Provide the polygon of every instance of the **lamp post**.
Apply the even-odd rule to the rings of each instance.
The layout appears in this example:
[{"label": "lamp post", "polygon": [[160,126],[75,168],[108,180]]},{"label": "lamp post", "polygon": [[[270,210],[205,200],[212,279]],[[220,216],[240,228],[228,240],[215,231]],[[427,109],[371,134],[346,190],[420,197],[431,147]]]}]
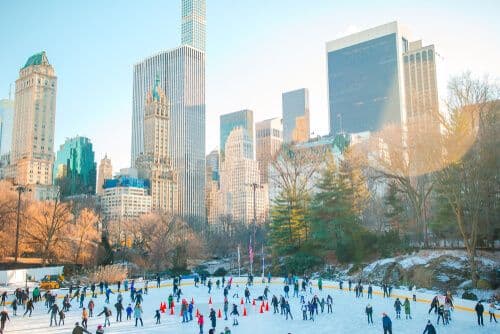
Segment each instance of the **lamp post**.
[{"label": "lamp post", "polygon": [[16,226],[16,232],[15,249],[15,253],[14,262],[16,263],[18,262],[19,244],[19,239],[20,219],[21,198],[22,193],[31,191],[32,190],[27,187],[22,185],[18,185],[15,189],[18,193],[17,213]]},{"label": "lamp post", "polygon": [[[263,187],[261,185],[254,182],[250,184],[253,190],[253,236],[251,244],[252,244],[252,251],[255,251],[255,247],[256,227],[256,190]],[[253,263],[251,263],[251,272],[253,275]]]}]

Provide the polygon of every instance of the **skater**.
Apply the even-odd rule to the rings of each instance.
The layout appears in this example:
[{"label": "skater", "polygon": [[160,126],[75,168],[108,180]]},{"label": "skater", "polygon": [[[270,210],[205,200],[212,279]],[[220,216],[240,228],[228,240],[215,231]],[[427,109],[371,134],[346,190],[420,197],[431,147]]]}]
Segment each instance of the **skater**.
[{"label": "skater", "polygon": [[156,319],[156,324],[160,324],[160,319],[161,317],[160,310],[156,310],[154,318]]},{"label": "skater", "polygon": [[58,314],[59,314],[59,321],[58,326],[61,326],[61,322],[63,326],[64,324],[65,314],[63,310],[61,309]]},{"label": "skater", "polygon": [[212,307],[210,310],[209,317],[210,321],[211,319],[211,328],[215,329],[216,327],[216,319],[217,319],[215,310]]},{"label": "skater", "polygon": [[109,287],[108,289],[107,287],[106,291],[105,295],[106,295],[105,303],[109,304],[109,302],[110,294],[114,294]]},{"label": "skater", "polygon": [[299,290],[299,286],[298,281],[295,281],[294,284],[294,290],[293,297],[297,297],[298,299]]},{"label": "skater", "polygon": [[161,279],[159,273],[156,275],[156,288],[160,288]]},{"label": "skater", "polygon": [[209,279],[207,284],[208,290],[208,294],[212,293],[211,292],[212,286],[212,281],[213,280]]},{"label": "skater", "polygon": [[127,308],[126,309],[126,320],[131,320],[131,315],[132,317],[133,310],[131,306],[131,304],[128,304]]},{"label": "skater", "polygon": [[273,307],[273,314],[279,313],[278,312],[278,303],[279,305],[277,297],[274,294],[271,300],[271,303]]},{"label": "skater", "polygon": [[[31,299],[29,299],[26,305],[26,309],[24,315],[23,313],[23,318],[29,311],[29,317],[31,317],[32,313],[33,309],[34,311],[34,307],[33,300]],[[491,320],[491,315],[490,317],[490,322]]]},{"label": "skater", "polygon": [[383,325],[384,334],[392,334],[392,322],[388,315],[385,313],[383,313],[382,321]]},{"label": "skater", "polygon": [[200,314],[198,318],[198,323],[200,330],[199,334],[203,334],[204,318],[202,314]]},{"label": "skater", "polygon": [[73,329],[72,334],[81,334],[85,333],[92,334],[85,328],[81,327],[79,323],[77,321],[75,324],[75,328]]},{"label": "skater", "polygon": [[[289,289],[290,289],[288,285],[285,285],[284,289],[285,297],[288,298],[289,298]],[[294,291],[294,295],[295,297],[295,293]]]},{"label": "skater", "polygon": [[489,305],[489,310],[488,308],[489,314],[489,320],[491,324],[492,320],[494,320],[496,324],[497,322],[497,320],[495,316],[495,313],[497,309],[493,301]]},{"label": "skater", "polygon": [[373,324],[373,319],[372,317],[373,313],[373,309],[371,305],[369,304],[368,304],[365,309],[365,312],[367,316],[368,324]]},{"label": "skater", "polygon": [[323,284],[321,276],[318,280],[318,287],[319,291],[322,291]]},{"label": "skater", "polygon": [[475,309],[477,316],[477,321],[479,326],[484,326],[483,317],[484,307],[481,302],[481,300],[479,300],[475,307]]},{"label": "skater", "polygon": [[189,321],[188,318],[188,305],[186,300],[184,299],[183,298],[181,305],[181,310],[182,318],[183,318],[182,322],[185,323]]},{"label": "skater", "polygon": [[93,312],[95,304],[94,304],[93,300],[90,300],[88,304],[89,316],[92,317],[93,317]]},{"label": "skater", "polygon": [[82,326],[85,328],[87,328],[88,318],[88,312],[86,308],[84,307],[82,311]]},{"label": "skater", "polygon": [[326,300],[327,306],[327,313],[333,313],[332,308],[333,300],[331,296],[332,295],[328,295]]},{"label": "skater", "polygon": [[394,306],[396,313],[396,319],[401,319],[401,310],[402,304],[398,297],[396,300],[394,304]]},{"label": "skater", "polygon": [[244,294],[245,296],[245,303],[250,303],[250,292],[248,288],[249,287],[245,288]]},{"label": "skater", "polygon": [[188,309],[189,317],[189,321],[192,321],[193,319],[193,313],[194,305],[194,301],[192,300],[189,304]]},{"label": "skater", "polygon": [[343,280],[339,281],[339,289],[342,290],[343,290],[343,281],[341,281]]},{"label": "skater", "polygon": [[136,328],[139,320],[142,328],[143,324],[142,315],[143,311],[140,304],[136,304],[134,310],[135,324],[135,326]]},{"label": "skater", "polygon": [[319,304],[320,304],[321,311],[322,315],[324,313],[324,309],[325,303],[326,303],[324,298],[322,298]]},{"label": "skater", "polygon": [[373,288],[371,284],[369,284],[367,291],[368,295],[368,299],[373,299],[372,295],[373,291]]},{"label": "skater", "polygon": [[11,304],[11,306],[13,310],[13,316],[17,316],[17,313],[18,303],[17,299],[14,299]]},{"label": "skater", "polygon": [[437,323],[439,326],[439,320],[442,319],[442,321],[443,325],[447,325],[446,324],[444,316],[444,305],[440,305],[438,308],[437,314],[438,313]]},{"label": "skater", "polygon": [[416,289],[417,289],[415,285],[414,284],[412,288],[413,294],[413,301],[415,302],[417,301],[416,296]]},{"label": "skater", "polygon": [[405,312],[405,316],[407,320],[410,319],[412,319],[411,314],[409,298],[405,298],[404,304],[403,304]]},{"label": "skater", "polygon": [[124,309],[124,308],[120,299],[114,306],[115,306],[117,314],[116,317],[116,322],[121,322],[122,320],[122,313]]},{"label": "skater", "polygon": [[110,326],[110,318],[112,314],[111,310],[109,309],[105,306],[103,309],[103,311],[96,316],[106,315],[105,316],[104,327],[108,326],[106,325]]},{"label": "skater", "polygon": [[96,334],[104,334],[104,330],[102,325],[98,325],[97,327]]},{"label": "skater", "polygon": [[351,291],[352,283],[351,279],[349,279],[348,282],[348,290]]},{"label": "skater", "polygon": [[237,326],[239,324],[238,321],[239,314],[237,305],[235,304],[233,304],[233,306],[232,310],[230,314],[233,318],[233,326]]},{"label": "skater", "polygon": [[288,320],[288,316],[290,316],[291,320],[293,320],[293,317],[291,313],[290,306],[288,302],[289,301],[285,301],[285,312],[286,320]]},{"label": "skater", "polygon": [[301,308],[303,315],[303,320],[308,320],[307,317],[308,306],[303,301]]},{"label": "skater", "polygon": [[57,316],[59,312],[59,308],[57,304],[53,304],[47,313],[51,313],[50,320],[50,325],[52,328],[52,323],[54,320],[54,325],[58,326],[57,325]]},{"label": "skater", "polygon": [[3,332],[5,328],[5,325],[6,321],[10,321],[10,319],[8,315],[8,313],[4,308],[0,313],[0,333],[4,333]]},{"label": "skater", "polygon": [[438,296],[435,296],[431,302],[430,308],[428,312],[429,315],[432,311],[434,308],[435,315],[438,312],[439,302]]},{"label": "skater", "polygon": [[432,324],[430,320],[428,320],[427,324],[424,330],[423,334],[436,334],[436,330],[434,326]]},{"label": "skater", "polygon": [[225,318],[223,319],[227,321],[229,319],[227,318],[228,312],[228,301],[226,297],[224,300],[224,304],[223,309]]}]

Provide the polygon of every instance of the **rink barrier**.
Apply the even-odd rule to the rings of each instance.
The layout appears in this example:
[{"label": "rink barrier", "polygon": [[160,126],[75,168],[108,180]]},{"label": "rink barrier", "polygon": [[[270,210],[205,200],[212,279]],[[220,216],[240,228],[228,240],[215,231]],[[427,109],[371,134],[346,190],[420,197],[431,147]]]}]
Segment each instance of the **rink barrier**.
[{"label": "rink barrier", "polygon": [[[458,310],[474,313],[476,312],[475,309],[468,307],[454,304],[453,309]],[[354,288],[350,291],[347,289],[349,288],[341,289],[336,286],[327,284],[323,285],[323,289],[327,288],[329,289],[341,291],[350,292],[354,292]],[[412,293],[409,295],[393,294],[392,292],[389,299],[394,298],[407,298],[412,300]],[[416,302],[430,304],[431,300],[422,298],[416,298]],[[285,285],[282,281],[275,278],[273,282],[273,279],[270,284],[281,285]],[[166,282],[160,284],[160,288],[173,286],[173,282]],[[188,282],[177,285],[180,286],[194,286],[194,282]],[[383,291],[373,291],[373,295],[383,296]],[[246,284],[247,280],[239,281],[234,280],[233,284],[237,283],[240,284]],[[269,284],[266,279],[266,283],[258,282],[253,283],[253,285],[265,285]],[[57,294],[57,299],[63,299],[65,295],[61,295]],[[156,284],[153,286],[147,288],[149,289],[157,289]],[[485,310],[482,315],[488,315],[488,312],[485,306]],[[117,289],[112,289],[113,293],[118,292]],[[10,305],[12,303],[7,300],[6,305]],[[97,295],[105,295],[103,292],[103,294],[97,293]],[[314,287],[318,288],[317,282]],[[199,284],[198,287],[205,287]],[[363,290],[363,295],[365,295],[365,290]],[[46,290],[39,289],[41,292]],[[124,289],[119,292],[125,291]]]}]

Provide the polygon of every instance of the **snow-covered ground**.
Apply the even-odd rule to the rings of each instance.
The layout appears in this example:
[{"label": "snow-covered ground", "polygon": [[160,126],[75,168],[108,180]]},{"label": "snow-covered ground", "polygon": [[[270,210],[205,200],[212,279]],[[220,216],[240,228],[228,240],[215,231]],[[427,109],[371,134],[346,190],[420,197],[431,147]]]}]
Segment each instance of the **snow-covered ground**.
[{"label": "snow-covered ground", "polygon": [[[222,332],[225,326],[229,327],[233,334],[278,333],[288,334],[325,333],[361,333],[366,334],[382,332],[381,317],[383,312],[388,313],[393,323],[393,333],[402,334],[422,333],[429,318],[435,325],[436,319],[434,313],[428,315],[429,301],[434,295],[417,291],[417,302],[411,302],[413,320],[404,320],[404,310],[401,320],[396,320],[393,306],[395,298],[408,296],[411,301],[411,291],[393,290],[392,298],[383,298],[375,286],[373,299],[369,300],[365,297],[357,299],[354,293],[346,290],[347,284],[344,284],[344,290],[338,290],[338,283],[324,281],[322,293],[316,289],[312,292],[321,298],[331,294],[333,298],[333,314],[323,313],[316,317],[314,321],[303,321],[298,298],[290,298],[291,311],[295,320],[287,320],[279,314],[273,314],[271,304],[269,312],[259,313],[259,302],[256,306],[246,305],[248,316],[239,318],[240,326],[232,327],[232,320],[217,319],[216,334]],[[105,329],[105,333],[200,333],[196,321],[185,324],[181,324],[180,309],[176,302],[175,315],[162,314],[161,325],[155,325],[154,312],[159,308],[160,302],[165,301],[172,290],[170,281],[164,281],[160,289],[151,288],[154,283],[150,282],[149,295],[145,295],[143,320],[144,327],[135,328],[132,321],[115,322],[112,318],[111,325]],[[22,317],[23,309],[19,307],[17,317],[12,317],[12,308],[6,307],[12,320],[7,323],[5,333],[71,333],[74,323],[81,320],[77,302],[73,301],[72,310],[66,314],[65,326],[57,327],[49,327],[49,316],[43,302],[37,303],[32,318]],[[447,326],[440,325],[436,327],[439,334],[450,333],[500,333],[500,324],[490,323],[487,315],[484,316],[485,324],[484,328],[479,328],[476,322],[476,315],[472,312],[475,302],[455,298],[456,309],[452,314],[451,324]],[[194,297],[195,306],[205,317],[204,333],[208,333],[209,325],[208,312],[211,306],[217,311],[223,307],[223,290],[213,287],[211,297],[214,305],[208,305],[209,297],[208,290],[205,286],[194,287],[192,280],[183,280],[181,287],[185,298],[190,301]],[[282,279],[274,279],[269,286],[271,293],[278,296],[283,293]],[[230,292],[230,297],[237,291],[241,298],[244,288],[244,279],[236,279]],[[374,325],[368,325],[364,311],[368,302],[374,307]],[[103,324],[104,317],[90,317],[88,329],[94,333],[98,324]],[[250,289],[253,298],[263,294],[264,284],[258,283]],[[104,296],[99,295],[96,301],[95,311],[100,312],[104,305]],[[230,303],[235,302],[239,307],[240,315],[244,311],[239,298],[230,299]],[[114,306],[117,294],[113,294],[110,303],[114,317],[116,313]],[[128,305],[130,298],[129,293],[124,293],[124,306]],[[64,290],[60,290],[59,296],[68,292]],[[142,283],[138,282],[135,286],[140,287]],[[58,299],[58,304],[62,305],[62,300]],[[84,304],[88,304],[88,297]],[[308,299],[312,295],[306,295]]]}]

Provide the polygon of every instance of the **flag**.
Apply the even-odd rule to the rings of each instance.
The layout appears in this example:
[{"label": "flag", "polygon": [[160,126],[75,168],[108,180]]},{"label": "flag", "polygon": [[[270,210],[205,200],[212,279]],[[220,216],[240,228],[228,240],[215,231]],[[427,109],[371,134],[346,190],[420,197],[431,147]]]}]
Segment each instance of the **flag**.
[{"label": "flag", "polygon": [[254,255],[253,250],[251,244],[249,246],[249,257],[250,263],[253,263]]},{"label": "flag", "polygon": [[240,266],[240,247],[238,246],[237,250],[238,262],[238,266]]}]

